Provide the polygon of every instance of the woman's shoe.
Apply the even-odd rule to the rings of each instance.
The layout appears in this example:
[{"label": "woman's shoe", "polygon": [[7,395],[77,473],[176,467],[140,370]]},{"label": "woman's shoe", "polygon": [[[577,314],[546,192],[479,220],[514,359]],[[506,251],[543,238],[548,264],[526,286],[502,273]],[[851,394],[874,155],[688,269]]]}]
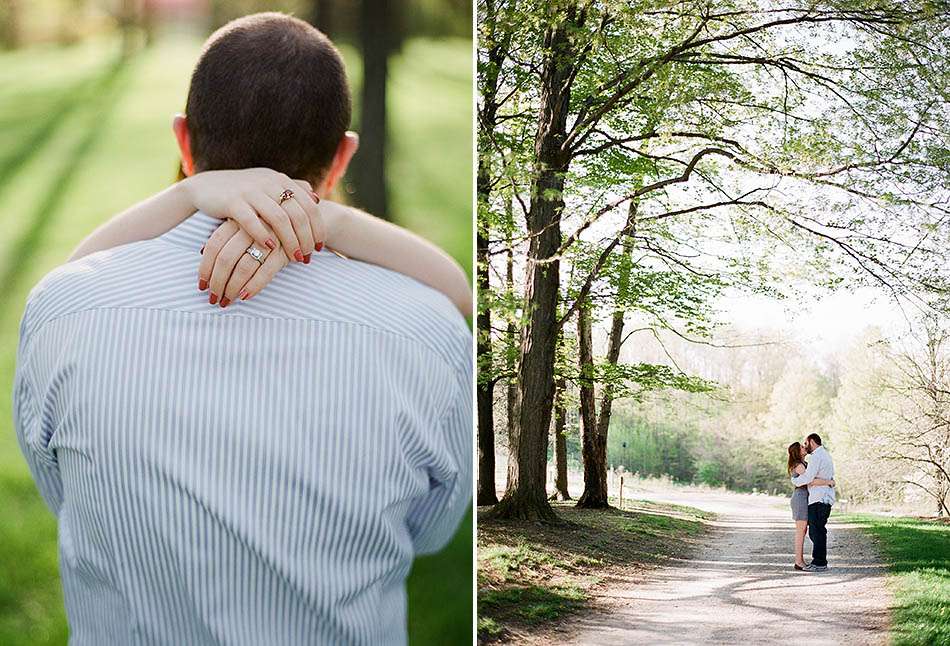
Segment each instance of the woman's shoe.
[{"label": "woman's shoe", "polygon": [[794,569],[798,571],[804,571],[804,566],[801,566],[796,563],[795,565],[794,563]]}]

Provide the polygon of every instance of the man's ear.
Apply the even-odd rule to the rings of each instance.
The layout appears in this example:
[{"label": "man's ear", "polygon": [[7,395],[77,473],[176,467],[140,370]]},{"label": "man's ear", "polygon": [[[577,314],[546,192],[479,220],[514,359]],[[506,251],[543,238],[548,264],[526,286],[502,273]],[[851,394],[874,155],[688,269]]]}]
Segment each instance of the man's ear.
[{"label": "man's ear", "polygon": [[324,180],[318,190],[324,196],[330,193],[345,173],[352,158],[359,146],[359,136],[356,132],[347,131],[339,143],[333,159]]},{"label": "man's ear", "polygon": [[188,131],[186,115],[182,114],[177,114],[173,120],[173,131],[180,151],[182,171],[187,176],[191,176],[195,173],[194,162],[191,149],[190,136]]}]

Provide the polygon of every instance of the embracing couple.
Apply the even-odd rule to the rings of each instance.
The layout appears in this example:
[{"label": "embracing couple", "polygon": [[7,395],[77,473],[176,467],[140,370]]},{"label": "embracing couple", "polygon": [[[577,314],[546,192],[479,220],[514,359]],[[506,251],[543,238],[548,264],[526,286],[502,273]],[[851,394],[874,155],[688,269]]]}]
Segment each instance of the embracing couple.
[{"label": "embracing couple", "polygon": [[234,21],[209,38],[192,76],[186,113],[173,121],[185,179],[110,220],[84,240],[69,262],[42,279],[30,296],[22,321],[14,397],[17,436],[40,492],[58,520],[60,569],[72,645],[187,644],[403,644],[407,641],[405,581],[416,555],[439,550],[451,538],[471,500],[472,338],[464,319],[473,304],[466,275],[443,251],[409,232],[327,199],[357,148],[356,135],[349,133],[350,97],[341,57],[330,41],[307,23],[279,14],[261,14]]},{"label": "embracing couple", "polygon": [[[830,454],[822,445],[822,440],[818,434],[812,432],[803,443],[795,442],[788,446],[788,473],[795,488],[791,500],[792,515],[796,525],[795,544],[795,570],[809,572],[822,572],[827,570],[827,533],[826,526],[835,498],[834,466]],[[804,539],[807,533],[813,545],[812,562],[806,565],[803,557]]]}]

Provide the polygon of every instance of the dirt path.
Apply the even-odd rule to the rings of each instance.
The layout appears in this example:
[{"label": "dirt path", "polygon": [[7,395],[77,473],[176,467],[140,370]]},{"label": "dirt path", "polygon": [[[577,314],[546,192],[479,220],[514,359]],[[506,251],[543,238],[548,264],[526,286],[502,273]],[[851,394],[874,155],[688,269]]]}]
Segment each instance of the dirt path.
[{"label": "dirt path", "polygon": [[[818,574],[806,574],[793,571],[793,527],[787,501],[774,497],[688,491],[651,493],[637,491],[635,497],[689,505],[720,514],[708,542],[695,557],[652,570],[643,579],[606,590],[602,611],[571,621],[552,636],[555,643],[588,644],[835,644],[886,644],[890,597],[884,585],[884,569],[871,540],[855,527],[835,522],[834,511],[829,526],[829,572]],[[806,563],[812,546],[806,539]]]}]

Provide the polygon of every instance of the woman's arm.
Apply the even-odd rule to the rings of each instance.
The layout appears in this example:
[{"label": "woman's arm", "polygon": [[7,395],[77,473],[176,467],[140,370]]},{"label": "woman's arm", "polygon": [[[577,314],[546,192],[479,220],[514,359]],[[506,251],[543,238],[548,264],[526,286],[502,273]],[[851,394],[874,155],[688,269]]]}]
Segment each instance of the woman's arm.
[{"label": "woman's arm", "polygon": [[[167,232],[199,210],[219,219],[234,219],[263,248],[275,249],[277,245],[273,238],[277,239],[290,258],[295,259],[297,249],[304,256],[312,252],[318,236],[322,235],[323,225],[309,186],[268,169],[248,169],[244,170],[203,172],[185,179],[115,216],[99,227],[80,243],[68,260],[76,260],[92,253],[137,241],[154,238]],[[294,201],[283,207],[278,203],[282,192],[287,189],[294,190]]]},{"label": "woman's arm", "polygon": [[324,200],[319,203],[327,228],[327,244],[343,255],[390,269],[409,276],[446,295],[465,317],[471,316],[473,309],[473,299],[468,277],[456,261],[439,247],[408,230],[379,219],[359,210]]},{"label": "woman's arm", "polygon": [[835,487],[835,482],[832,478],[831,480],[827,479],[815,478],[808,484],[811,486],[826,486]]},{"label": "woman's arm", "polygon": [[[224,220],[233,220],[248,239],[244,249],[253,242],[262,249],[283,248],[286,259],[309,260],[310,253],[325,243],[345,255],[405,274],[445,294],[465,316],[470,316],[473,308],[471,289],[467,277],[456,262],[437,246],[406,230],[349,207],[323,200],[320,207],[306,182],[298,182],[269,169],[256,168],[243,170],[207,171],[185,179],[117,215],[99,227],[78,245],[69,260],[75,260],[98,251],[164,234],[198,210]],[[215,263],[216,253],[239,229],[222,226],[219,231],[228,237],[213,235],[199,268],[200,285],[211,283],[212,293],[224,296],[225,288],[238,283],[243,287],[248,281],[232,280],[233,264]],[[248,297],[263,288],[286,263],[279,263],[276,256],[250,285]],[[278,203],[281,192],[288,188],[294,191],[294,197],[282,206]],[[242,291],[238,289],[228,300],[236,300]]]}]

